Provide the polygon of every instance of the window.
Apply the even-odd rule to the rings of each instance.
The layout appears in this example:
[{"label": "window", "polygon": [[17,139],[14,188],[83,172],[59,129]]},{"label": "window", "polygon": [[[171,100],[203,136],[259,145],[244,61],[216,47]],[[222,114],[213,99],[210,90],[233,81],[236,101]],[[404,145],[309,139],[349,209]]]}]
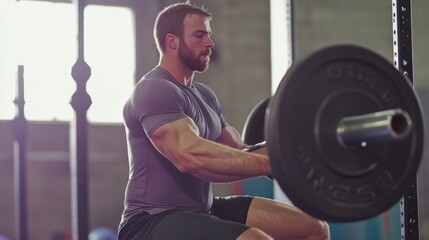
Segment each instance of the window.
[{"label": "window", "polygon": [[[37,120],[50,121],[54,120],[69,121],[73,115],[73,109],[69,103],[76,85],[71,76],[71,68],[76,61],[77,52],[76,37],[76,10],[74,5],[67,3],[59,3],[32,1],[1,0],[0,6],[0,119],[12,119],[15,114],[15,107],[14,103],[16,88],[16,74],[18,65],[24,65],[25,97],[25,112],[27,120]],[[113,7],[90,5],[85,8],[85,60],[91,68],[92,74],[87,84],[87,90],[91,97],[93,102],[88,112],[88,120],[92,122],[106,122],[113,123],[122,121],[122,107],[134,84],[135,60],[135,44],[133,15],[130,9],[122,7]]]}]

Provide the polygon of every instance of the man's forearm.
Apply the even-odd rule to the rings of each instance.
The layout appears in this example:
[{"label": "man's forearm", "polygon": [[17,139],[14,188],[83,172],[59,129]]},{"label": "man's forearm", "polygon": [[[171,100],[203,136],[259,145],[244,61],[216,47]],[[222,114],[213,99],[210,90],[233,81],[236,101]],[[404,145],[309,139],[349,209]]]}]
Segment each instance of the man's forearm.
[{"label": "man's forearm", "polygon": [[189,160],[193,164],[187,171],[192,174],[207,180],[217,182],[225,182],[238,180],[251,177],[271,174],[271,169],[268,157],[260,154],[245,152],[203,139],[194,139],[195,143],[184,149],[183,153],[183,157]]}]

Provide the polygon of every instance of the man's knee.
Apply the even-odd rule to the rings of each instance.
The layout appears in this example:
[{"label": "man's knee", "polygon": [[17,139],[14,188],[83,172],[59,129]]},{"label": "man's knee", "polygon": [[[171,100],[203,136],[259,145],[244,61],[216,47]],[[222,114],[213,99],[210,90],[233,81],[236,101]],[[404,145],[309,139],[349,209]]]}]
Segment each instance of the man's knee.
[{"label": "man's knee", "polygon": [[249,228],[249,229],[242,233],[237,239],[238,240],[274,240],[271,237],[261,230],[256,228]]},{"label": "man's knee", "polygon": [[327,222],[320,220],[316,220],[314,235],[308,239],[321,240],[328,240],[330,239],[330,235],[329,226]]}]

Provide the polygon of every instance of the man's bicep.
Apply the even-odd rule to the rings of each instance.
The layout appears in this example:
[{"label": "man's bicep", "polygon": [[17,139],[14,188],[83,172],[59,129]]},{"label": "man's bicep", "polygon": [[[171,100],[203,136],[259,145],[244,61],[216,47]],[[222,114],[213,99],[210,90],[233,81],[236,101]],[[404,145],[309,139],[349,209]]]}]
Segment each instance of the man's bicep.
[{"label": "man's bicep", "polygon": [[157,150],[171,161],[175,165],[179,164],[180,159],[180,155],[184,152],[188,144],[192,144],[199,136],[199,131],[193,120],[188,117],[182,118],[162,125],[155,130],[149,135],[149,139]]}]

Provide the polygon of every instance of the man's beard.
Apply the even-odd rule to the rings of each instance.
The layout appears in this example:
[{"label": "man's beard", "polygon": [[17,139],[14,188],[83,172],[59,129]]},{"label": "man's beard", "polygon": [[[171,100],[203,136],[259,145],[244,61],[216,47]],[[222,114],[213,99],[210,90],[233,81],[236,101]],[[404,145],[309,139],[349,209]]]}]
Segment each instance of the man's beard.
[{"label": "man's beard", "polygon": [[183,61],[185,65],[193,71],[203,72],[203,71],[207,70],[208,66],[208,61],[200,61],[200,55],[196,56],[194,56],[191,50],[185,45],[183,40],[179,46],[179,56]]}]

